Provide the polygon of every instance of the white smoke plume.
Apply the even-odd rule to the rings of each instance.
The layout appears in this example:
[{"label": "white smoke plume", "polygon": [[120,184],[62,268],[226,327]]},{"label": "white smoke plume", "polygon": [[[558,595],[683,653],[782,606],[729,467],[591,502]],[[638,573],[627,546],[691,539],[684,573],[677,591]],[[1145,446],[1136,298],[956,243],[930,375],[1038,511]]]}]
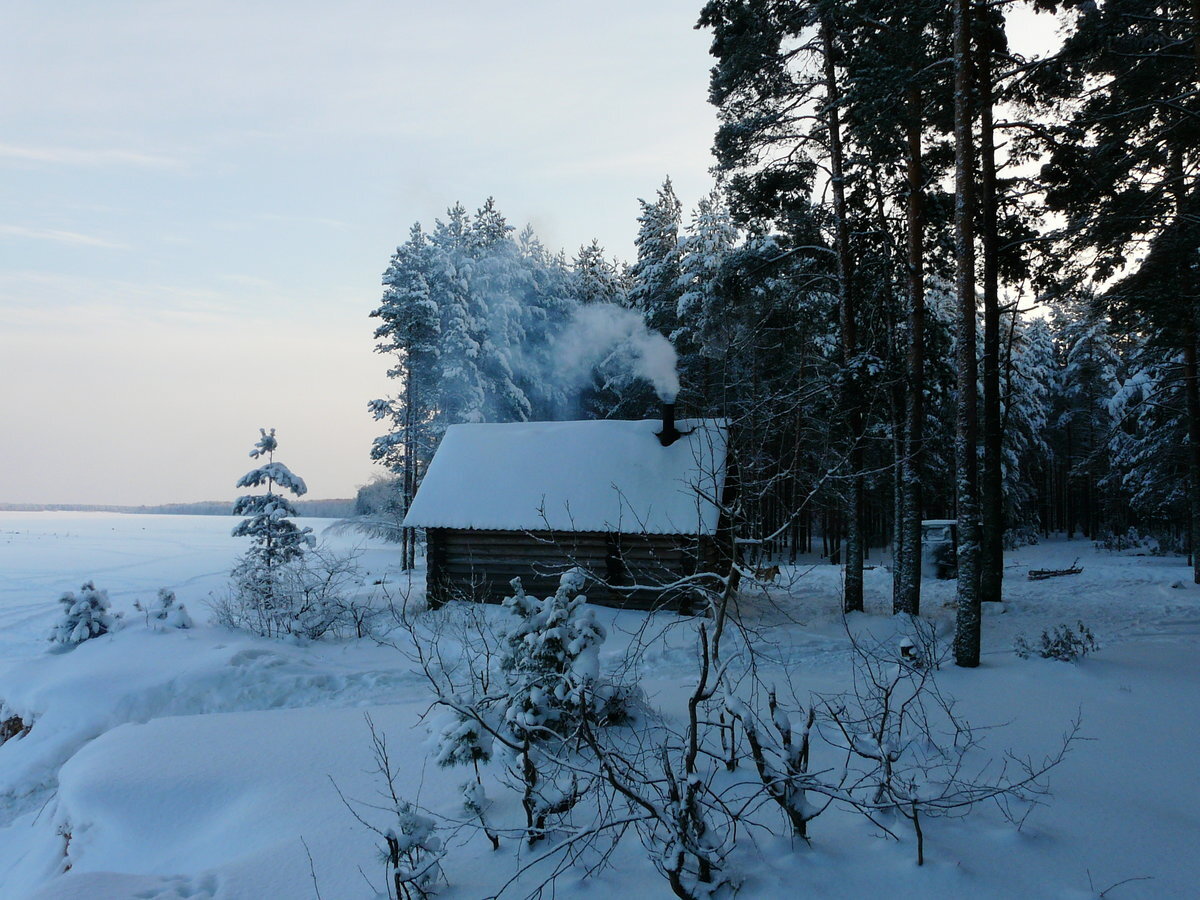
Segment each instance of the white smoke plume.
[{"label": "white smoke plume", "polygon": [[632,310],[611,304],[596,303],[582,306],[575,312],[555,341],[554,346],[555,366],[561,378],[575,384],[585,384],[596,368],[606,369],[622,366],[651,382],[662,402],[673,403],[680,389],[675,348],[663,335],[648,328],[640,314]]}]

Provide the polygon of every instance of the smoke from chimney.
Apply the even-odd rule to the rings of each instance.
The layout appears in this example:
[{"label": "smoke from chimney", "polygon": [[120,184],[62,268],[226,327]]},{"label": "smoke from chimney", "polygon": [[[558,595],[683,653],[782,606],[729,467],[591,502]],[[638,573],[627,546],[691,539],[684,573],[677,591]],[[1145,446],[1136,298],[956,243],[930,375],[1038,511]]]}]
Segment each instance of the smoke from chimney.
[{"label": "smoke from chimney", "polygon": [[586,383],[597,366],[621,365],[650,382],[663,402],[673,404],[680,388],[675,347],[663,336],[646,326],[640,314],[632,310],[610,304],[589,304],[577,310],[555,342],[555,359],[560,375],[581,385]]}]

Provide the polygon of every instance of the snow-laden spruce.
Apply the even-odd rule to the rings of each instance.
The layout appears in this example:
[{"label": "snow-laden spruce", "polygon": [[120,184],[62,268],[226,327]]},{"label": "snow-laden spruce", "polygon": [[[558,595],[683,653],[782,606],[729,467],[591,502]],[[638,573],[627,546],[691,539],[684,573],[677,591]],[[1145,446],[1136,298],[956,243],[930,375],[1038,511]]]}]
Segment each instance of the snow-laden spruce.
[{"label": "snow-laden spruce", "polygon": [[73,646],[115,630],[118,624],[118,617],[110,612],[110,602],[106,590],[96,588],[92,581],[87,581],[81,587],[78,595],[68,590],[58,599],[63,608],[63,616],[53,628],[49,640],[54,643]]},{"label": "snow-laden spruce", "polygon": [[574,568],[561,575],[558,591],[541,601],[526,594],[519,578],[512,581],[514,593],[502,602],[510,615],[505,632],[505,651],[500,664],[507,688],[507,701],[503,716],[505,724],[515,738],[536,741],[562,732],[586,708],[593,707],[598,701],[594,691],[599,675],[599,649],[606,636],[584,594],[580,593],[586,582],[586,574],[580,568]]},{"label": "snow-laden spruce", "polygon": [[308,491],[305,482],[282,463],[272,457],[278,445],[273,427],[269,432],[260,428],[260,438],[248,455],[255,460],[266,456],[266,463],[245,474],[237,483],[238,487],[249,488],[266,487],[266,493],[244,495],[235,501],[234,514],[248,516],[232,530],[233,537],[251,537],[251,545],[232,571],[233,597],[217,609],[217,619],[223,624],[245,627],[267,636],[291,632],[290,624],[295,617],[290,592],[283,586],[289,567],[299,562],[307,550],[316,546],[311,528],[297,526],[289,517],[299,515],[287,497],[274,493],[277,487],[300,497]]},{"label": "snow-laden spruce", "polygon": [[[565,765],[558,754],[566,748],[581,746],[581,731],[612,717],[617,698],[613,689],[600,681],[599,650],[607,635],[581,591],[588,576],[576,567],[563,574],[555,594],[541,600],[526,593],[518,577],[510,582],[514,593],[503,601],[504,621],[497,633],[478,621],[469,636],[483,656],[463,673],[443,668],[438,645],[443,636],[439,628],[417,638],[418,658],[437,693],[437,703],[449,714],[433,739],[433,757],[440,766],[471,765],[476,777],[462,786],[463,810],[478,823],[495,848],[499,846],[499,835],[487,817],[488,801],[479,765],[490,761],[497,745],[510,761],[502,780],[521,795],[526,839],[531,845],[546,837],[551,822],[568,813],[588,792],[575,767]],[[498,658],[492,656],[491,647],[499,647]]]}]

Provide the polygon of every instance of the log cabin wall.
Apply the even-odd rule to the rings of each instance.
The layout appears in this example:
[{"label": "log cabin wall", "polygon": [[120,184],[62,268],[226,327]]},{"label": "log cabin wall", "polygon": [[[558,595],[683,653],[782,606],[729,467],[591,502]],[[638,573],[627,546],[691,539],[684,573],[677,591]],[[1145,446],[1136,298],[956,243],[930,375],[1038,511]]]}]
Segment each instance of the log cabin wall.
[{"label": "log cabin wall", "polygon": [[661,588],[696,571],[715,571],[719,561],[715,539],[708,536],[663,535],[596,532],[564,533],[434,528],[427,531],[428,551],[427,591],[430,605],[437,606],[455,598],[496,603],[511,595],[510,580],[519,576],[527,593],[543,598],[555,593],[561,573],[574,566],[582,566],[597,579],[584,589],[589,601],[601,605],[639,609],[690,609],[696,594],[690,587]]}]

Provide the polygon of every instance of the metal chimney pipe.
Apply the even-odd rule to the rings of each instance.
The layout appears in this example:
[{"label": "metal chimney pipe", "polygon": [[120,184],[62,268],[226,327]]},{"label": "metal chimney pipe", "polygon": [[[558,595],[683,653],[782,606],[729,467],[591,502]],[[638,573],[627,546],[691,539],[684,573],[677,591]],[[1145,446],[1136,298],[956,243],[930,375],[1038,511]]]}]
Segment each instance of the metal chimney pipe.
[{"label": "metal chimney pipe", "polygon": [[662,446],[668,447],[687,433],[678,431],[675,425],[675,402],[663,402],[662,409],[663,430],[656,434]]}]

